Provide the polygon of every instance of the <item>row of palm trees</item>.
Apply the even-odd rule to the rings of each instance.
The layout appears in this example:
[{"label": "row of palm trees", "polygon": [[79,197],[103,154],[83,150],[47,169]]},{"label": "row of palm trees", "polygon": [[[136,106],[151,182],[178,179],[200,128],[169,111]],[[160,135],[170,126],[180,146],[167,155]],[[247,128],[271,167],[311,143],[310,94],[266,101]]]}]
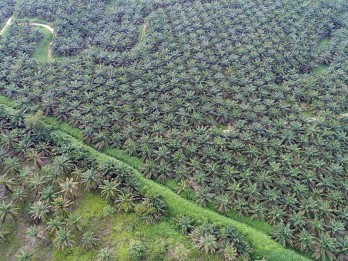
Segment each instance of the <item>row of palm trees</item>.
[{"label": "row of palm trees", "polygon": [[250,246],[241,233],[236,230],[233,226],[229,225],[222,227],[218,227],[217,225],[210,223],[206,221],[199,225],[196,225],[194,221],[190,217],[183,215],[176,217],[176,225],[179,230],[184,234],[189,236],[194,246],[195,246],[200,250],[206,253],[213,253],[220,252],[223,256],[225,260],[249,260],[252,252],[252,250]]}]

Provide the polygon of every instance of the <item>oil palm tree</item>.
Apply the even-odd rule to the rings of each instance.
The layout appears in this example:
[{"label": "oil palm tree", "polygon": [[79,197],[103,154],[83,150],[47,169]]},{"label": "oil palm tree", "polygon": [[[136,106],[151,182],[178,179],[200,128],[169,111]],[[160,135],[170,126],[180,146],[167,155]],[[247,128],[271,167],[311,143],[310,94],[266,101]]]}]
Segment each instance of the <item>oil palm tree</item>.
[{"label": "oil palm tree", "polygon": [[81,174],[81,182],[84,186],[87,191],[98,188],[98,187],[100,184],[101,180],[101,176],[97,170],[91,169],[89,169],[87,170]]},{"label": "oil palm tree", "polygon": [[101,195],[107,200],[113,199],[117,196],[120,191],[120,183],[115,180],[110,181],[108,180],[104,180],[102,184],[98,186],[101,191]]},{"label": "oil palm tree", "polygon": [[273,234],[273,238],[284,247],[288,244],[289,245],[291,246],[293,243],[293,238],[294,238],[293,234],[293,230],[290,229],[290,224],[279,223],[276,227]]},{"label": "oil palm tree", "polygon": [[123,211],[126,213],[127,213],[133,210],[135,206],[135,199],[131,192],[126,190],[122,190],[115,200],[116,207],[121,211]]},{"label": "oil palm tree", "polygon": [[72,202],[62,196],[59,196],[54,199],[51,204],[53,209],[54,209],[55,213],[57,214],[61,213],[63,216],[67,216],[68,210],[69,210],[69,206],[73,203]]},{"label": "oil palm tree", "polygon": [[55,234],[55,236],[53,240],[53,244],[58,248],[62,250],[64,250],[68,248],[72,248],[75,242],[74,241],[70,231],[65,228],[60,228],[62,229],[57,230]]},{"label": "oil palm tree", "polygon": [[82,231],[82,225],[81,227],[82,218],[81,216],[73,212],[70,212],[65,220],[67,228],[71,230],[69,231],[75,231],[77,232]]},{"label": "oil palm tree", "polygon": [[203,251],[208,254],[209,253],[214,253],[217,251],[218,247],[218,245],[217,240],[215,236],[210,234],[204,234],[206,235],[201,236],[198,241],[197,244],[197,248]]},{"label": "oil palm tree", "polygon": [[41,221],[46,221],[47,215],[49,213],[49,209],[47,205],[42,201],[37,201],[32,204],[31,205],[29,209],[29,213],[31,216],[32,220],[36,221],[37,223]]},{"label": "oil palm tree", "polygon": [[65,198],[71,198],[69,197],[75,198],[78,193],[79,182],[74,181],[74,178],[68,178],[68,176],[64,182],[64,180],[60,180],[59,182],[59,186],[61,190],[60,192],[64,195]]},{"label": "oil palm tree", "polygon": [[2,224],[5,223],[5,222],[8,217],[12,219],[12,220],[16,220],[15,219],[18,214],[17,210],[19,209],[17,208],[16,208],[12,202],[7,203],[4,201],[3,200],[0,204],[0,217]]},{"label": "oil palm tree", "polygon": [[99,241],[99,239],[95,234],[94,232],[88,231],[84,233],[82,237],[82,243],[84,247],[88,250],[92,249],[92,248],[96,247]]},{"label": "oil palm tree", "polygon": [[313,247],[314,253],[313,251],[313,256],[315,259],[319,259],[326,260],[326,258],[329,258],[330,260],[334,260],[334,254],[336,250],[337,246],[337,241],[333,238],[332,238],[326,233],[322,233],[319,237],[315,242]]},{"label": "oil palm tree", "polygon": [[64,222],[62,217],[58,216],[56,216],[47,221],[47,225],[46,229],[50,235],[54,235],[57,231],[63,228],[64,225],[65,227],[65,222]]}]

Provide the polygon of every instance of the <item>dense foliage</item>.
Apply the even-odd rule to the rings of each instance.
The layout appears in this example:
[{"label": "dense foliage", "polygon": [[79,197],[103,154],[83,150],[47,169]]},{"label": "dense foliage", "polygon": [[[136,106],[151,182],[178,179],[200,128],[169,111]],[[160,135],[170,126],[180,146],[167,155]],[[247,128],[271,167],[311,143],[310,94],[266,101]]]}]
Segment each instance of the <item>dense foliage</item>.
[{"label": "dense foliage", "polygon": [[[71,143],[61,137],[54,134],[53,129],[42,122],[42,114],[24,116],[24,112],[11,113],[1,105],[0,110],[0,120],[2,128],[0,132],[0,170],[2,174],[0,178],[0,220],[0,243],[7,240],[8,232],[3,229],[2,225],[16,220],[20,217],[31,223],[26,232],[27,243],[17,254],[18,259],[24,255],[33,256],[36,247],[45,245],[50,239],[55,247],[64,250],[77,245],[88,250],[99,247],[100,239],[94,232],[88,231],[83,232],[85,222],[80,215],[73,211],[76,207],[74,201],[87,191],[98,191],[110,204],[104,209],[106,217],[121,212],[134,212],[146,225],[154,225],[169,213],[166,204],[160,196],[142,196],[138,190],[138,184],[135,177],[130,170],[107,160],[103,164],[86,150]],[[237,254],[249,256],[252,250],[242,234],[230,225],[228,237]],[[210,223],[205,231],[204,235],[210,231],[215,234],[219,234],[219,240],[215,243],[220,247],[224,247],[228,242],[223,230],[219,231],[217,226]],[[129,257],[133,260],[141,251],[141,258],[147,256],[145,252],[139,250],[139,244],[134,245],[129,243]],[[101,261],[108,256],[112,259],[113,254],[111,249],[101,248],[98,257]],[[190,253],[186,247],[173,254],[174,257]],[[212,254],[216,251],[206,251],[200,247],[197,248],[208,254]],[[182,222],[178,221],[178,227],[182,227]],[[181,233],[186,234],[189,230],[185,232],[180,228]],[[191,218],[189,223],[195,222]]]},{"label": "dense foliage", "polygon": [[[343,259],[347,254],[347,167],[347,118],[344,113],[348,111],[348,25],[347,18],[348,6],[346,1],[216,1],[81,1],[23,1],[16,6],[19,18],[36,17],[52,23],[58,33],[54,38],[54,52],[67,58],[45,63],[30,58],[30,52],[21,51],[25,43],[20,41],[14,49],[24,55],[15,55],[9,52],[9,37],[0,46],[0,90],[2,94],[22,101],[23,105],[34,104],[44,112],[81,129],[85,140],[97,148],[118,147],[146,161],[143,171],[147,177],[160,181],[172,179],[194,191],[196,202],[203,206],[211,206],[223,213],[233,209],[244,215],[268,221],[275,226],[274,238],[284,245],[290,245],[305,252],[312,249],[316,258],[327,256],[332,259]],[[21,35],[31,43],[30,35]]]},{"label": "dense foliage", "polygon": [[[16,0],[5,0],[0,2],[0,25],[4,25],[3,24],[6,18],[8,18],[13,14],[15,3],[16,5]],[[2,29],[1,27],[0,31]]]}]

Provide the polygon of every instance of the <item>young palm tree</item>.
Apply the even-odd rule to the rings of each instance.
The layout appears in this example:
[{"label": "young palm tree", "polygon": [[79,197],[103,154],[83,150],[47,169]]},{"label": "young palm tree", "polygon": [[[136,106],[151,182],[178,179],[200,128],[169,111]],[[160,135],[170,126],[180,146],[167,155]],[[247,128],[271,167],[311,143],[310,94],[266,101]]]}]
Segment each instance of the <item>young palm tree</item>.
[{"label": "young palm tree", "polygon": [[16,185],[16,183],[13,177],[12,176],[11,178],[9,174],[5,174],[0,177],[0,187],[1,185],[5,188],[5,192],[9,192],[12,193],[15,185]]},{"label": "young palm tree", "polygon": [[175,187],[175,192],[178,194],[185,193],[189,188],[189,184],[188,180],[181,180],[177,185],[176,189]]},{"label": "young palm tree", "polygon": [[79,182],[75,182],[73,178],[66,178],[66,180],[65,181],[61,180],[59,182],[59,186],[61,190],[60,192],[64,195],[65,199],[66,198],[72,197],[75,198],[78,193],[78,190]]},{"label": "young palm tree", "polygon": [[285,213],[280,207],[276,206],[269,212],[268,216],[268,220],[270,224],[274,224],[281,223],[284,221],[284,217]]},{"label": "young palm tree", "polygon": [[49,213],[49,209],[47,205],[43,202],[41,201],[36,201],[30,206],[29,210],[32,220],[36,221],[37,223],[41,221],[45,221],[47,217],[47,213]]},{"label": "young palm tree", "polygon": [[98,187],[101,191],[101,195],[107,200],[114,199],[120,191],[119,189],[120,185],[120,183],[115,180],[110,181],[108,180],[104,180],[102,184]]},{"label": "young palm tree", "polygon": [[53,242],[56,247],[62,250],[64,250],[67,248],[72,248],[74,243],[74,241],[72,238],[71,232],[67,230],[65,229],[67,228],[62,228],[58,230],[57,230],[54,237]]},{"label": "young palm tree", "polygon": [[189,249],[188,249],[182,244],[177,244],[174,249],[173,252],[174,259],[178,261],[184,261],[189,259]]},{"label": "young palm tree", "polygon": [[29,240],[31,244],[32,248],[33,247],[39,242],[44,242],[46,238],[45,239],[44,231],[40,228],[36,226],[30,226],[27,230],[26,232],[26,236]]},{"label": "young palm tree", "polygon": [[56,171],[62,174],[66,174],[72,169],[73,165],[70,158],[65,155],[60,155],[62,156],[57,156],[53,158],[53,166],[58,170]]},{"label": "young palm tree", "polygon": [[40,193],[40,200],[46,203],[50,203],[50,202],[54,201],[54,200],[59,193],[57,192],[55,192],[55,190],[53,186],[46,186]]},{"label": "young palm tree", "polygon": [[18,134],[18,129],[13,129],[13,130],[6,133],[2,133],[0,136],[0,145],[1,145],[3,149],[8,150],[13,149],[17,143],[18,142],[18,138],[19,132]]},{"label": "young palm tree", "polygon": [[58,230],[62,229],[63,226],[65,226],[65,222],[64,222],[62,217],[58,216],[55,217],[47,221],[47,225],[46,229],[50,235],[51,235],[55,234]]},{"label": "young palm tree", "polygon": [[59,197],[55,198],[51,204],[56,214],[62,213],[64,216],[67,216],[69,206],[73,203],[60,195]]},{"label": "young palm tree", "polygon": [[216,197],[214,206],[220,214],[221,213],[225,213],[229,211],[230,209],[230,203],[229,196],[227,195],[220,195]]},{"label": "young palm tree", "polygon": [[118,196],[115,201],[116,205],[116,207],[120,210],[118,211],[123,211],[126,213],[127,213],[133,210],[135,206],[135,199],[132,194],[132,193],[126,190],[123,190]]},{"label": "young palm tree", "polygon": [[0,232],[0,241],[5,241],[6,240],[6,236],[10,233],[8,231],[4,231],[1,227]]},{"label": "young palm tree", "polygon": [[275,230],[273,233],[273,238],[278,242],[284,247],[288,244],[291,246],[293,243],[293,230],[290,229],[290,224],[284,225],[286,224],[280,223],[275,229]]},{"label": "young palm tree", "polygon": [[15,260],[18,261],[30,261],[32,257],[32,251],[26,248],[21,248],[17,254],[16,253]]},{"label": "young palm tree", "polygon": [[81,216],[75,213],[72,212],[68,214],[68,216],[65,221],[66,221],[66,223],[67,227],[73,231],[82,231],[82,228],[81,223],[82,219]]},{"label": "young palm tree", "polygon": [[42,177],[43,176],[47,177],[48,182],[51,184],[53,185],[51,186],[58,184],[59,181],[61,176],[60,172],[53,166],[55,165],[45,165],[43,166],[42,167],[40,173],[42,173]]},{"label": "young palm tree", "polygon": [[96,247],[99,241],[99,238],[94,234],[96,233],[88,231],[84,233],[82,237],[82,243],[84,247],[88,250],[92,249],[92,248]]},{"label": "young palm tree", "polygon": [[223,249],[222,253],[225,260],[230,261],[238,260],[238,252],[234,245],[233,244],[229,244]]},{"label": "young palm tree", "polygon": [[218,245],[217,240],[215,236],[210,234],[205,234],[199,238],[197,245],[198,249],[202,250],[203,251],[208,254],[209,253],[214,253],[217,251],[218,247]]},{"label": "young palm tree", "polygon": [[99,172],[93,169],[89,169],[87,170],[81,174],[81,182],[84,186],[87,191],[98,188],[98,187],[100,184],[101,174],[100,176]]},{"label": "young palm tree", "polygon": [[41,167],[44,163],[45,158],[46,158],[43,153],[44,152],[38,152],[38,151],[34,149],[30,149],[26,151],[25,157],[26,161],[32,162],[33,163],[35,167],[37,167],[41,168]]},{"label": "young palm tree", "polygon": [[196,203],[200,205],[201,206],[205,207],[209,202],[210,204],[211,198],[212,200],[213,195],[208,187],[203,187],[195,192],[196,199]]},{"label": "young palm tree", "polygon": [[334,254],[338,245],[335,239],[330,237],[327,233],[325,233],[320,235],[319,239],[315,241],[313,250],[314,250],[313,256],[315,259],[319,259],[326,260],[326,258],[329,258],[330,260],[334,260]]},{"label": "young palm tree", "polygon": [[5,223],[6,219],[9,217],[13,220],[15,219],[18,214],[17,209],[12,202],[7,203],[4,201],[3,200],[1,204],[0,202],[0,217],[2,224]]},{"label": "young palm tree", "polygon": [[310,249],[311,249],[314,242],[314,238],[313,237],[307,230],[304,229],[303,228],[297,237],[297,246],[301,251],[305,253]]},{"label": "young palm tree", "polygon": [[190,217],[183,215],[179,215],[175,220],[176,226],[179,230],[181,233],[186,234],[190,233],[191,231],[194,227],[193,225],[194,223],[193,219],[190,218]]},{"label": "young palm tree", "polygon": [[43,175],[41,175],[38,173],[35,174],[30,176],[29,179],[28,184],[30,189],[32,189],[34,191],[35,195],[38,195],[40,191],[44,188],[47,181],[46,182],[46,177]]},{"label": "young palm tree", "polygon": [[113,258],[113,253],[112,249],[108,248],[104,248],[100,250],[98,254],[98,261],[111,261]]}]

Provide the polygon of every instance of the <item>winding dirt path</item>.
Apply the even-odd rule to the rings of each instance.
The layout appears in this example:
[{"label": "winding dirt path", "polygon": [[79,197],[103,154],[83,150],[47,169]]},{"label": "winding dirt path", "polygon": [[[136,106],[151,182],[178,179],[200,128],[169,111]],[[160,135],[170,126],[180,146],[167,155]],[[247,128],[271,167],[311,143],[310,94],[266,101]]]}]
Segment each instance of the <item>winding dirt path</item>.
[{"label": "winding dirt path", "polygon": [[[48,30],[53,36],[55,33],[55,29],[50,26],[46,24],[36,23],[30,23],[30,25],[42,27]],[[51,41],[48,46],[48,58],[50,61],[53,57],[53,49],[52,47],[53,41]]]},{"label": "winding dirt path", "polygon": [[13,16],[11,16],[7,21],[3,29],[0,31],[0,35],[2,35],[11,24],[12,24]]},{"label": "winding dirt path", "polygon": [[140,42],[143,41],[146,35],[146,31],[148,24],[146,21],[143,25],[141,35]]},{"label": "winding dirt path", "polygon": [[[44,28],[50,32],[53,36],[55,33],[55,29],[50,26],[46,24],[32,22],[28,23],[33,26],[38,26]],[[7,21],[5,26],[4,27],[0,32],[0,36],[4,33],[9,26],[13,23],[13,20],[14,16],[11,16]],[[53,41],[51,41],[48,46],[48,58],[50,61],[53,57],[53,49],[52,47]]]}]

